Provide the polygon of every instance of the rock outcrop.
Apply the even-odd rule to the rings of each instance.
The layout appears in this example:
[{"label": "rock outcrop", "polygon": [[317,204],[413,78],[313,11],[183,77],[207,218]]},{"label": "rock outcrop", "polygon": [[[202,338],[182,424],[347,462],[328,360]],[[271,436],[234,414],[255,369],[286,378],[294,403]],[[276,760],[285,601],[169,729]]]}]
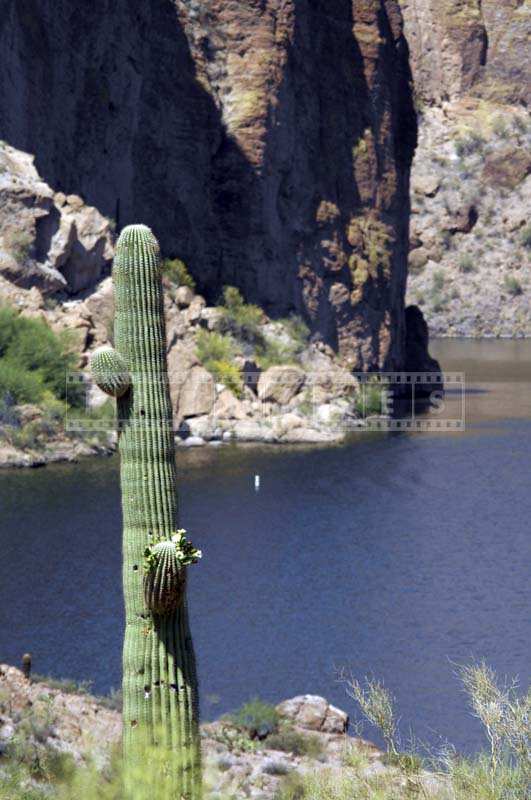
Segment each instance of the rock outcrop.
[{"label": "rock outcrop", "polygon": [[[398,768],[387,763],[384,753],[372,743],[358,737],[347,736],[348,715],[318,695],[302,695],[277,705],[280,721],[274,730],[267,730],[257,738],[249,731],[243,730],[228,716],[201,726],[201,741],[205,779],[205,795],[210,798],[228,796],[236,799],[271,800],[280,795],[287,776],[291,784],[313,774],[324,782],[337,775],[339,787],[349,779],[353,786],[359,778],[360,790],[368,785],[377,789],[384,781],[393,799],[404,800],[413,792],[427,798],[447,796],[444,779],[421,769],[406,779]],[[95,698],[66,682],[33,682],[25,679],[19,669],[0,664],[0,754],[5,769],[31,752],[31,764],[47,763],[46,756],[67,756],[79,767],[90,765],[105,774],[121,736],[121,713],[112,707],[112,698]],[[48,797],[56,796],[47,773],[39,781],[38,786]]]},{"label": "rock outcrop", "polygon": [[113,254],[113,236],[111,223],[94,208],[86,206],[79,196],[57,193],[41,179],[35,167],[34,157],[0,142],[0,273],[15,285],[23,288],[38,287],[49,293],[60,290],[73,294],[93,285],[109,265]]},{"label": "rock outcrop", "polygon": [[[17,150],[33,154],[43,188],[44,221],[39,223],[42,239],[60,236],[62,249],[29,243],[39,274],[53,261],[54,278],[74,292],[94,282],[106,263],[108,234],[103,218],[112,217],[118,227],[141,220],[154,228],[167,256],[178,256],[188,264],[201,292],[210,303],[225,283],[239,286],[247,300],[260,303],[273,317],[295,311],[305,316],[313,332],[344,354],[356,368],[400,366],[404,355],[403,299],[406,276],[409,172],[416,136],[407,53],[398,0],[255,0],[251,2],[156,0],[134,5],[121,0],[102,8],[76,0],[4,0],[0,25],[0,137]],[[20,270],[10,260],[3,273],[17,278]]]},{"label": "rock outcrop", "polygon": [[421,307],[432,332],[440,336],[531,336],[531,291],[529,206],[531,199],[531,123],[528,109],[531,87],[528,46],[531,29],[531,5],[521,0],[400,0],[411,57],[419,119],[419,142],[412,173],[411,250],[409,264],[408,301]]}]

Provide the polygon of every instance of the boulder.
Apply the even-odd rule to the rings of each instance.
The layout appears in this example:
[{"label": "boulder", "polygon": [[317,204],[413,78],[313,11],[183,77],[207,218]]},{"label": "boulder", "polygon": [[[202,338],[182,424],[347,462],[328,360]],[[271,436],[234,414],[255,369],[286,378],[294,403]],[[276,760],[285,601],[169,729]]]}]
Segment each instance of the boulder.
[{"label": "boulder", "polygon": [[223,311],[221,309],[214,307],[203,308],[200,318],[200,324],[204,327],[211,331],[221,330],[224,317]]},{"label": "boulder", "polygon": [[214,416],[224,419],[234,419],[241,420],[246,418],[247,414],[245,408],[240,400],[228,389],[224,389],[219,395],[216,400],[212,412]]},{"label": "boulder", "polygon": [[440,177],[433,173],[429,174],[415,174],[412,183],[412,191],[416,194],[424,195],[430,197],[434,197],[438,192],[440,185]]},{"label": "boulder", "polygon": [[94,208],[86,205],[78,196],[57,194],[41,179],[34,165],[34,157],[2,143],[0,147],[0,272],[23,289],[36,285],[47,291],[62,289],[74,293],[95,283],[112,260],[113,246],[112,224]]},{"label": "boulder", "polygon": [[184,313],[186,321],[191,325],[198,324],[201,318],[203,310],[205,309],[206,303],[205,299],[201,295],[196,295]]},{"label": "boulder", "polygon": [[272,428],[258,422],[251,420],[242,420],[235,423],[231,437],[226,438],[233,438],[240,441],[257,442],[273,442],[276,438]]},{"label": "boulder", "polygon": [[194,293],[190,287],[186,286],[180,286],[175,290],[174,297],[175,301],[180,308],[185,308],[189,307],[192,302],[194,298]]},{"label": "boulder", "polygon": [[100,277],[104,269],[109,266],[113,256],[113,247],[111,223],[94,208],[86,205],[76,196],[69,196],[65,205],[61,208],[59,227],[52,239],[47,257],[53,267],[62,273],[67,283],[67,292],[76,293],[94,284]]},{"label": "boulder", "polygon": [[309,730],[338,734],[345,734],[348,728],[349,719],[347,714],[329,703],[324,697],[307,694],[294,697],[279,704],[276,708],[281,717],[291,720],[294,724]]},{"label": "boulder", "polygon": [[313,428],[305,426],[301,426],[286,432],[280,440],[284,443],[305,443],[309,444],[330,443],[336,442],[341,440],[343,435],[341,432],[331,431],[323,431]]},{"label": "boulder", "polygon": [[408,266],[411,271],[419,272],[428,262],[430,257],[430,252],[424,247],[419,247],[409,252]]},{"label": "boulder", "polygon": [[273,429],[276,436],[282,437],[289,432],[294,430],[303,426],[305,420],[300,416],[292,412],[288,412],[275,418],[273,422]]},{"label": "boulder", "polygon": [[298,392],[304,383],[305,377],[304,371],[298,367],[294,366],[273,366],[261,374],[258,381],[258,396],[260,400],[276,402],[281,405],[287,404]]},{"label": "boulder", "polygon": [[215,391],[214,380],[211,374],[200,365],[195,365],[189,370],[179,392],[177,407],[178,416],[183,419],[211,413],[213,407],[215,398]]},{"label": "boulder", "polygon": [[91,324],[93,343],[96,346],[107,344],[112,340],[114,321],[114,291],[111,277],[109,277],[101,281],[94,292],[84,301],[84,308],[86,316]]}]

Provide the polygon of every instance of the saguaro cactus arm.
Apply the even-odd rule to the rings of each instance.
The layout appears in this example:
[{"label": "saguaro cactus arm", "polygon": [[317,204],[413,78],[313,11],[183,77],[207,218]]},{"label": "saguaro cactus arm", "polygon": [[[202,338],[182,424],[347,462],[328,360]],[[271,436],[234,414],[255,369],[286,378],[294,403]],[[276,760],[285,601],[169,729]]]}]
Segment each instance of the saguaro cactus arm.
[{"label": "saguaro cactus arm", "polygon": [[95,350],[91,356],[90,365],[93,379],[96,384],[101,390],[110,395],[117,398],[122,396],[129,388],[131,384],[131,380],[126,363],[119,353],[113,348],[109,346],[103,346]]}]

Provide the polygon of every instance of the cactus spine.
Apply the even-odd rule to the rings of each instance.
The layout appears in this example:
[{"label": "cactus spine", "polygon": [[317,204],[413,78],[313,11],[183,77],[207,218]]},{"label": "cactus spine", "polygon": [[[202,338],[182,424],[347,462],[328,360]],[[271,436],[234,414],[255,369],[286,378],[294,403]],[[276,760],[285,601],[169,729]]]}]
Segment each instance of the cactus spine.
[{"label": "cactus spine", "polygon": [[[201,792],[196,668],[185,597],[185,567],[176,565],[170,544],[160,545],[158,549],[169,569],[166,590],[150,608],[145,597],[157,596],[157,587],[145,590],[143,562],[145,551],[153,540],[171,542],[172,533],[178,529],[175,452],[172,428],[172,414],[167,377],[165,324],[158,243],[150,229],[140,224],[124,228],[118,240],[113,269],[115,300],[115,342],[117,357],[96,356],[95,380],[103,374],[103,387],[117,396],[123,520],[123,581],[126,621],[123,655],[123,740],[125,761],[135,760],[135,747],[145,743],[165,747],[172,756],[176,796],[195,799]],[[121,376],[114,379],[108,373],[114,362]],[[123,393],[125,377],[130,380],[130,388]]]}]

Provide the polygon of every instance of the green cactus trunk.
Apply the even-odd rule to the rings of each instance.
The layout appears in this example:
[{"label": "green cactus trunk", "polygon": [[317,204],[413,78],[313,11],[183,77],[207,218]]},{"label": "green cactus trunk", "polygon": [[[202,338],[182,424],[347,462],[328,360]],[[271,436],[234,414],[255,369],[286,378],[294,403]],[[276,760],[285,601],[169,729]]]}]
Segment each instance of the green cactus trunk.
[{"label": "green cactus trunk", "polygon": [[177,797],[196,798],[201,795],[197,682],[194,651],[189,626],[186,598],[169,614],[156,615],[149,610],[145,602],[143,558],[151,537],[168,539],[178,526],[175,450],[172,428],[172,412],[168,385],[164,310],[158,243],[148,227],[138,225],[125,228],[119,237],[113,269],[115,300],[115,347],[130,375],[130,388],[117,399],[123,519],[123,580],[126,620],[123,656],[123,743],[126,762],[135,758],[136,747],[148,744],[165,747],[172,755]]}]

